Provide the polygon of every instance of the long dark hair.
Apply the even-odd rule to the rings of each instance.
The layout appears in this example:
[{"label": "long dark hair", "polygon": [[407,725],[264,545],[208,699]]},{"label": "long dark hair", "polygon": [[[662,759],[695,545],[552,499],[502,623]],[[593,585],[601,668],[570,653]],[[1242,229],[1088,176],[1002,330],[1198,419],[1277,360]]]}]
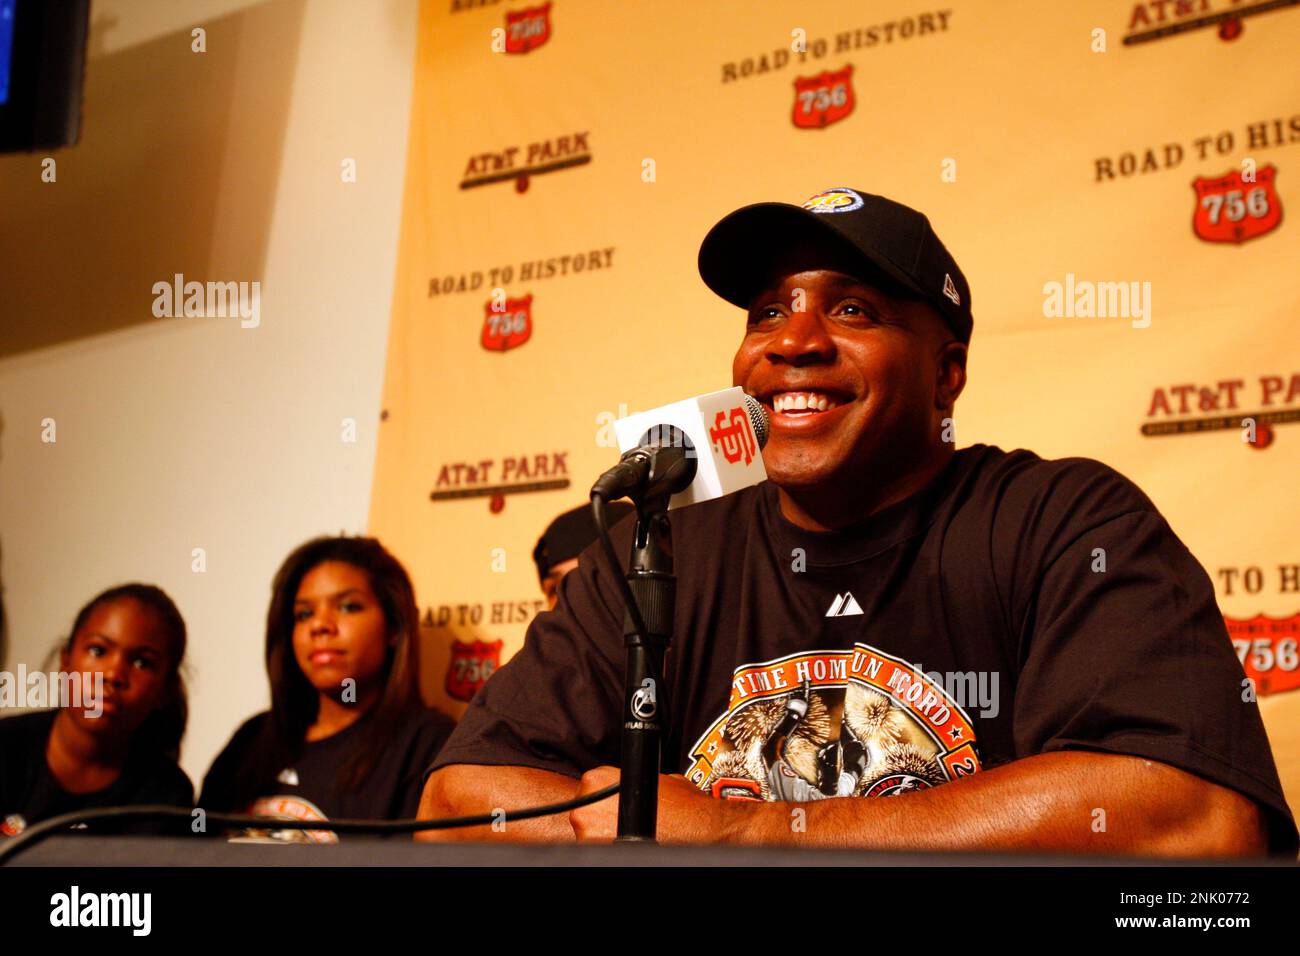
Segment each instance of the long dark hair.
[{"label": "long dark hair", "polygon": [[172,599],[158,587],[141,583],[129,583],[110,588],[90,600],[78,613],[64,645],[64,651],[71,654],[77,634],[96,609],[123,600],[133,600],[154,611],[158,616],[168,637],[168,666],[164,701],[132,734],[130,752],[133,759],[148,758],[160,755],[174,762],[178,761],[180,746],[187,725],[188,713],[187,689],[181,668],[187,644],[187,633],[184,619]]},{"label": "long dark hair", "polygon": [[309,571],[325,562],[342,562],[368,573],[370,586],[384,613],[389,641],[383,692],[367,716],[368,726],[353,755],[339,767],[339,783],[344,789],[357,790],[365,783],[379,757],[414,711],[422,708],[414,656],[419,632],[419,617],[412,584],[403,566],[373,537],[318,537],[300,546],[287,557],[274,578],[267,619],[265,656],[272,697],[271,715],[249,765],[235,786],[232,804],[245,805],[273,785],[277,774],[301,755],[307,731],[318,715],[320,694],[299,668],[293,649],[294,609],[300,582]]}]

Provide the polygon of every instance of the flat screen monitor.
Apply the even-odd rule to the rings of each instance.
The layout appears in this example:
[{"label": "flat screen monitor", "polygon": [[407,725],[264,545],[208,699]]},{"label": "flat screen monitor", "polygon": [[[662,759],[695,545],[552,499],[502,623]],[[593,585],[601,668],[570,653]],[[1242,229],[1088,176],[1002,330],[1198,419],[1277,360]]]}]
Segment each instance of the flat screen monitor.
[{"label": "flat screen monitor", "polygon": [[0,0],[0,152],[31,151],[73,145],[79,138],[89,5],[89,0]]}]

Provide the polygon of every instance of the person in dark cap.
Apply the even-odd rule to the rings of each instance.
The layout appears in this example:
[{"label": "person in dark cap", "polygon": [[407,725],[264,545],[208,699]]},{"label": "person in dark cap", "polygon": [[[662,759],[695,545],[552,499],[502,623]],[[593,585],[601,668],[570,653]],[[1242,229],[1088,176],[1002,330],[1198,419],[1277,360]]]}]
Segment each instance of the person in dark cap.
[{"label": "person in dark cap", "polygon": [[[982,444],[956,448],[953,406],[963,390],[973,322],[970,285],[923,213],[865,190],[835,186],[799,204],[759,203],[726,215],[704,238],[698,266],[707,286],[746,313],[731,375],[770,415],[770,438],[762,451],[768,482],[670,513],[677,587],[668,664],[657,837],[662,842],[720,842],[915,850],[1043,851],[1160,856],[1296,855],[1298,840],[1255,701],[1227,634],[1210,579],[1143,491],[1113,469],[1089,458],[1050,459]],[[565,582],[562,606],[533,620],[523,648],[476,696],[428,777],[420,814],[428,818],[552,803],[605,788],[619,779],[624,610],[613,567],[594,554]],[[441,837],[608,841],[615,835],[617,803],[612,797],[569,813]],[[631,522],[612,534],[617,554],[629,552]]]},{"label": "person in dark cap", "polygon": [[[533,553],[541,588],[547,602],[548,609],[554,609],[557,602],[560,582],[567,574],[578,566],[578,556],[597,539],[597,532],[591,513],[591,505],[585,504],[557,516],[548,526],[538,541]],[[611,526],[636,509],[626,502],[613,502],[606,507],[607,519]]]}]

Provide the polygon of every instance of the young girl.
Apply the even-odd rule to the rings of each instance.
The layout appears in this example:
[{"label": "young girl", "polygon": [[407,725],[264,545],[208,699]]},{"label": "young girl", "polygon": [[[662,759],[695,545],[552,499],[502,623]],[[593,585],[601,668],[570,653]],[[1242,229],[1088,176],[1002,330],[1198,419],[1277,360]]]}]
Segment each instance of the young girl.
[{"label": "young girl", "polygon": [[[208,811],[242,812],[307,820],[338,818],[390,819],[415,817],[424,773],[454,726],[448,716],[424,706],[419,695],[413,653],[419,625],[413,590],[404,568],[373,538],[333,537],[313,539],[290,554],[275,577],[267,620],[266,659],[272,698],[272,709],[247,720],[214,762],[204,781],[199,806]],[[276,839],[334,843],[329,831],[275,831]]]},{"label": "young girl", "polygon": [[[0,833],[12,837],[39,820],[79,810],[133,804],[192,805],[192,784],[176,763],[187,720],[187,692],[180,671],[186,647],[186,625],[172,600],[156,586],[134,583],[104,591],[81,609],[60,655],[62,672],[81,675],[78,700],[53,701],[57,708],[0,720]],[[160,832],[170,829],[166,824],[138,822],[115,826],[99,825],[100,830]]]}]

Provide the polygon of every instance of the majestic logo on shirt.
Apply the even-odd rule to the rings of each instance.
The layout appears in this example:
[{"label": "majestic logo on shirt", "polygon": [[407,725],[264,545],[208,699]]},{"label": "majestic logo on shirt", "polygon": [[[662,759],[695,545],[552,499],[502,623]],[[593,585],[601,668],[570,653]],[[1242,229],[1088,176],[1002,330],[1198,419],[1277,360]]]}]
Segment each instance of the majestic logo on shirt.
[{"label": "majestic logo on shirt", "polygon": [[842,595],[837,594],[825,616],[830,617],[840,617],[864,614],[863,610],[850,592],[846,592]]},{"label": "majestic logo on shirt", "polygon": [[453,699],[468,702],[486,682],[500,665],[500,657],[504,641],[498,640],[490,643],[481,641],[465,642],[457,640],[451,644],[451,655],[445,680],[446,693]]},{"label": "majestic logo on shirt", "polygon": [[743,407],[737,405],[728,412],[718,411],[713,427],[709,431],[709,436],[715,448],[730,464],[736,464],[742,460],[746,466],[751,463],[757,450],[756,444],[751,423]]},{"label": "majestic logo on shirt", "polygon": [[1196,197],[1196,206],[1193,217],[1193,231],[1198,238],[1208,242],[1238,244],[1265,235],[1277,227],[1282,217],[1282,208],[1274,186],[1277,170],[1271,163],[1257,169],[1254,181],[1246,181],[1241,170],[1235,169],[1219,177],[1197,177],[1192,184]]},{"label": "majestic logo on shirt", "polygon": [[897,795],[934,786],[981,770],[971,718],[944,690],[906,662],[859,643],[850,650],[803,653],[736,669],[728,708],[692,747],[687,779],[716,797],[773,800],[806,801],[832,797]]},{"label": "majestic logo on shirt", "polygon": [[795,99],[792,112],[792,124],[798,128],[820,129],[846,118],[854,110],[855,98],[852,83],[852,65],[850,64],[837,71],[825,71],[813,77],[800,77],[795,80]]},{"label": "majestic logo on shirt", "polygon": [[1262,614],[1249,619],[1238,619],[1225,616],[1226,626],[1246,675],[1252,682],[1258,696],[1262,697],[1300,688],[1300,612],[1289,617],[1275,618]]},{"label": "majestic logo on shirt", "polygon": [[4,836],[9,837],[16,836],[24,831],[27,825],[25,818],[19,814],[9,814],[0,825],[0,836]]}]

